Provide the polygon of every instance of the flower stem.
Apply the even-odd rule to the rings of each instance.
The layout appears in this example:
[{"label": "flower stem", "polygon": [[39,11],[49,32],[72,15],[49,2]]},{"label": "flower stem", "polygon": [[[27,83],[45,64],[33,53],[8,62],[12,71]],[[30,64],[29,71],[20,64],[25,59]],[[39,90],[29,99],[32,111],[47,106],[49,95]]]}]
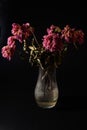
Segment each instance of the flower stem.
[{"label": "flower stem", "polygon": [[77,45],[74,43],[73,43],[76,49],[78,49]]},{"label": "flower stem", "polygon": [[39,47],[39,44],[35,35],[33,32],[34,31],[31,31],[32,35],[33,35],[34,39],[36,42]]}]

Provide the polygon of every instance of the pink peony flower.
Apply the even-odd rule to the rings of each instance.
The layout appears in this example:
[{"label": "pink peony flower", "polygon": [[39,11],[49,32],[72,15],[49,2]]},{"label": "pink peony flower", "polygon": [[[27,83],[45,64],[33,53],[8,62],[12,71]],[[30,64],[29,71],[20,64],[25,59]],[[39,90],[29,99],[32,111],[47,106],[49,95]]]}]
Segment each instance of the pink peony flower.
[{"label": "pink peony flower", "polygon": [[42,43],[44,48],[47,50],[51,51],[49,52],[61,51],[63,48],[63,44],[58,34],[54,33],[53,33],[43,36],[43,43]]},{"label": "pink peony flower", "polygon": [[19,34],[22,30],[21,31],[21,26],[19,24],[15,23],[13,23],[12,26],[12,30],[11,31],[14,36],[19,35]]},{"label": "pink peony flower", "polygon": [[24,42],[22,41],[25,40],[33,33],[30,31],[34,31],[33,30],[29,23],[23,24],[22,26],[18,25],[20,24],[14,23],[12,25],[12,31],[11,31],[14,36],[16,36],[16,39],[19,40],[20,43]]},{"label": "pink peony flower", "polygon": [[47,33],[49,34],[57,32],[55,31],[59,32],[62,30],[57,26],[51,25],[50,28],[47,28]]},{"label": "pink peony flower", "polygon": [[15,36],[11,36],[9,37],[8,37],[7,41],[7,45],[10,45],[8,46],[13,47],[15,45],[15,41],[16,37]]},{"label": "pink peony flower", "polygon": [[65,40],[65,42],[69,43],[73,41],[72,40],[74,32],[75,29],[73,28],[72,30],[69,25],[66,25],[62,31],[61,32],[61,38]]},{"label": "pink peony flower", "polygon": [[56,26],[52,25],[51,24],[50,28],[47,28],[47,33],[49,34],[53,33],[54,29],[55,31]]},{"label": "pink peony flower", "polygon": [[78,30],[74,32],[73,39],[73,43],[77,43],[82,44],[84,41],[84,32],[83,34],[82,30]]},{"label": "pink peony flower", "polygon": [[12,57],[14,53],[16,45],[15,47],[15,45],[12,47],[8,45],[7,45],[3,47],[2,48],[1,52],[3,57],[9,60],[11,60]]},{"label": "pink peony flower", "polygon": [[60,28],[57,26],[51,25],[49,29],[48,27],[47,30],[48,35],[43,36],[43,43],[42,41],[43,46],[45,49],[51,51],[49,52],[61,51],[63,48],[63,44],[61,39],[60,36],[59,31],[60,33]]},{"label": "pink peony flower", "polygon": [[29,23],[25,23],[27,24],[23,24],[21,27],[22,31],[23,39],[27,39],[32,33],[31,31],[33,31],[33,30]]}]

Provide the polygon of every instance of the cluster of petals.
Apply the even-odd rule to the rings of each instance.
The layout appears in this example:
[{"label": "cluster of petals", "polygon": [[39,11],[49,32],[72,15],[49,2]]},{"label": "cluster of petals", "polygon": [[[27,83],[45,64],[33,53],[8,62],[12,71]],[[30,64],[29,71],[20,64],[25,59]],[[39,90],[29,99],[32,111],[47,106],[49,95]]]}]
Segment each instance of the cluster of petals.
[{"label": "cluster of petals", "polygon": [[16,45],[16,37],[15,36],[11,36],[9,37],[8,37],[7,41],[7,45],[11,47],[11,48],[14,47],[15,43]]},{"label": "cluster of petals", "polygon": [[47,35],[45,35],[43,36],[43,40],[42,44],[43,42],[43,47],[47,50],[51,51],[49,52],[62,51],[65,43],[68,43],[66,44],[70,43],[74,44],[75,43],[82,44],[84,41],[84,32],[83,34],[82,30],[77,30],[74,28],[72,28],[68,25],[65,26],[64,29],[60,29],[58,26],[51,25],[50,28],[47,28]]},{"label": "cluster of petals", "polygon": [[66,43],[75,43],[82,44],[84,41],[84,32],[83,34],[82,30],[77,30],[74,28],[70,28],[69,24],[68,26],[67,24],[61,32],[61,38],[65,40]]},{"label": "cluster of petals", "polygon": [[[62,40],[60,36],[59,31],[60,28],[57,26],[51,25],[50,28],[47,28],[47,35],[44,35],[43,38],[43,43],[42,41],[43,46],[45,49],[50,51],[51,52],[61,51],[62,50],[64,46],[63,45]],[[58,31],[58,32],[57,33],[57,31]]]},{"label": "cluster of petals", "polygon": [[20,43],[22,43],[24,39],[25,41],[31,34],[32,28],[29,23],[23,24],[22,26],[18,25],[20,24],[14,23],[12,25],[12,31],[11,29],[12,35],[13,36],[9,36],[7,40],[7,45],[3,47],[2,48],[1,52],[3,57],[9,59],[7,60],[11,60],[11,59],[14,54],[16,47],[16,43],[17,39]]},{"label": "cluster of petals", "polygon": [[22,44],[23,40],[25,40],[32,34],[31,30],[32,32],[32,28],[29,23],[24,24],[23,23],[21,27],[19,24],[15,23],[13,23],[12,26],[12,30],[11,31],[14,36],[16,36],[16,39],[20,41],[18,42],[21,42]]},{"label": "cluster of petals", "polygon": [[58,31],[59,32],[61,30],[58,26],[52,25],[51,24],[50,28],[47,28],[47,33],[50,34]]},{"label": "cluster of petals", "polygon": [[82,44],[84,43],[84,32],[83,34],[82,30],[76,30],[74,33],[73,39],[73,43],[77,43]]},{"label": "cluster of petals", "polygon": [[12,56],[14,55],[16,45],[15,47],[15,45],[12,47],[8,45],[7,45],[3,47],[2,48],[2,56],[7,59],[10,60],[11,60]]},{"label": "cluster of petals", "polygon": [[49,52],[61,51],[63,48],[63,44],[61,39],[60,38],[59,34],[54,33],[50,33],[50,34],[43,36],[43,46],[45,49],[51,51]]},{"label": "cluster of petals", "polygon": [[[61,29],[57,26],[52,25],[48,28],[47,29],[47,34],[43,36],[42,43],[44,49],[51,52],[60,52],[64,49],[64,45],[66,42],[68,46],[68,43],[73,43],[71,44],[75,43],[82,44],[84,41],[84,34],[82,30],[77,30],[74,28],[72,28],[68,25],[67,25],[62,29]],[[23,43],[24,39],[25,41],[32,33],[34,37],[34,35],[33,31],[34,31],[32,27],[31,27],[29,23],[27,23],[20,25],[16,23],[13,23],[12,26],[12,31],[11,29],[12,36],[8,37],[7,41],[7,45],[3,47],[2,46],[2,50],[1,52],[3,57],[9,59],[10,61],[15,51],[16,45],[16,40],[17,40],[21,43]]]}]

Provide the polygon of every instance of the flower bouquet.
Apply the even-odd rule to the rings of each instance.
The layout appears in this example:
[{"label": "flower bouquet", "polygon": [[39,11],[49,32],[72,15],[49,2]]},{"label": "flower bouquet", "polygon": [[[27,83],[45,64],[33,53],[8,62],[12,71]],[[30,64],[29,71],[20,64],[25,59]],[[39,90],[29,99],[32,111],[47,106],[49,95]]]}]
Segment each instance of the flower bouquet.
[{"label": "flower bouquet", "polygon": [[[21,51],[24,56],[28,56],[27,57],[32,65],[36,65],[40,67],[40,72],[37,83],[35,91],[35,95],[37,103],[42,107],[49,108],[55,106],[56,103],[58,98],[58,90],[55,76],[54,69],[54,68],[58,68],[61,64],[65,55],[67,54],[68,49],[70,45],[75,47],[75,49],[78,49],[79,45],[83,44],[84,42],[84,32],[81,30],[74,28],[72,28],[68,25],[66,25],[62,30],[59,26],[51,25],[48,29],[47,27],[46,34],[42,37],[42,41],[40,44],[36,37],[34,27],[31,26],[30,23],[27,23],[20,25],[17,23],[13,23],[11,33],[12,35],[8,37],[7,41],[7,45],[3,47],[2,48],[1,50],[2,56],[10,61],[13,57],[16,52],[19,43],[22,48]],[[41,87],[42,85],[42,89]]]}]

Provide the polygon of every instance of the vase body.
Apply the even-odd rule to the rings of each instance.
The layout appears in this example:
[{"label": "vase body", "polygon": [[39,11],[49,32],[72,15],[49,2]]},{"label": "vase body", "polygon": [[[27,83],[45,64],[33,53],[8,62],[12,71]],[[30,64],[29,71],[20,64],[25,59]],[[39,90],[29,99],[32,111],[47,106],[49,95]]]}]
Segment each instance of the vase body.
[{"label": "vase body", "polygon": [[57,102],[59,94],[58,85],[57,86],[56,75],[56,69],[57,68],[53,67],[50,68],[46,71],[39,67],[39,72],[37,81],[35,89],[35,93],[33,94],[35,94],[35,98],[37,105],[43,108],[51,108],[55,106]]}]

